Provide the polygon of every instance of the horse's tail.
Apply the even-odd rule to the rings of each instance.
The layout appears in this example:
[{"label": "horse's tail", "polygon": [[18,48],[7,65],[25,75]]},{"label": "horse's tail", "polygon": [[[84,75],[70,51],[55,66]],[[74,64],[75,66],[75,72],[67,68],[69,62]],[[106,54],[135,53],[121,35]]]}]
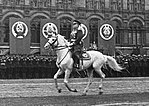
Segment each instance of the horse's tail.
[{"label": "horse's tail", "polygon": [[116,60],[112,57],[110,56],[106,56],[105,54],[105,56],[107,59],[107,61],[106,61],[110,67],[111,68],[116,71],[122,72],[121,71],[121,70],[125,69],[121,67],[120,64],[118,64]]}]

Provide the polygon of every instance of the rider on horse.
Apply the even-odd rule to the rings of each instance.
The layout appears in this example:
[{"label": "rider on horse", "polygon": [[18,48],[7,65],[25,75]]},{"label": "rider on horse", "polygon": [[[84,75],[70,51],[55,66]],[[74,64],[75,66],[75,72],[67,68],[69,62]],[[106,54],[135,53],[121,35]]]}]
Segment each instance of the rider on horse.
[{"label": "rider on horse", "polygon": [[83,39],[84,35],[82,30],[81,27],[81,22],[77,21],[79,20],[74,20],[73,23],[73,29],[70,36],[70,43],[72,44],[70,44],[72,47],[71,51],[72,49],[72,57],[74,60],[74,66],[75,68],[79,68],[80,63],[79,65],[80,62],[79,55],[81,54],[83,47]]}]

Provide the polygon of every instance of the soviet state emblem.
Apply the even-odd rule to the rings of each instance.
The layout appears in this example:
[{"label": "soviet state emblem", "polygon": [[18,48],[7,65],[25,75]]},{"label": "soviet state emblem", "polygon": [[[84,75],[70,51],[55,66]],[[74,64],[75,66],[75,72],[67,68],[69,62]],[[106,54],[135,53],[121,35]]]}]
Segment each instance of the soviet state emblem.
[{"label": "soviet state emblem", "polygon": [[20,38],[20,39],[24,38],[27,34],[28,33],[28,29],[27,25],[23,22],[21,21],[17,21],[19,22],[15,22],[12,26],[12,33],[16,38]]},{"label": "soviet state emblem", "polygon": [[109,40],[113,37],[114,33],[114,31],[113,27],[109,24],[103,24],[100,28],[100,36],[105,40]]},{"label": "soviet state emblem", "polygon": [[81,39],[85,39],[88,34],[88,30],[86,25],[82,24],[81,23],[80,28],[82,31],[84,35],[85,36]]},{"label": "soviet state emblem", "polygon": [[53,32],[58,33],[58,29],[56,25],[54,23],[48,22],[50,23],[47,23],[43,26],[42,31],[43,36],[48,39],[49,37],[49,35],[50,37]]}]

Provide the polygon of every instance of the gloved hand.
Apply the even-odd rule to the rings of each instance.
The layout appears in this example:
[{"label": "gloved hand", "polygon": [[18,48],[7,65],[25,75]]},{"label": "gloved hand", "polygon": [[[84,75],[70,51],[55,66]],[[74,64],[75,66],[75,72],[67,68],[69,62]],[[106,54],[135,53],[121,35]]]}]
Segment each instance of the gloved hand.
[{"label": "gloved hand", "polygon": [[70,47],[74,46],[74,42],[72,43],[69,44]]}]

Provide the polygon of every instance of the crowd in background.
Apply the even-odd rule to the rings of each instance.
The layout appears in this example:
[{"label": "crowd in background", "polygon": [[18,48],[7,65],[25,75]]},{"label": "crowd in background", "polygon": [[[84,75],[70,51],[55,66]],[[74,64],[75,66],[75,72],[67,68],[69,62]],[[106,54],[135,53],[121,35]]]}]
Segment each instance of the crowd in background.
[{"label": "crowd in background", "polygon": [[[56,64],[56,56],[49,56],[31,55],[2,55],[4,56],[0,56],[0,78],[8,78],[6,79],[17,78],[53,78],[53,77],[57,70]],[[104,65],[104,67],[102,69],[104,73],[105,73],[107,77],[149,77],[149,55],[130,55],[126,54],[128,55],[121,55],[114,57],[120,65],[121,64],[125,69],[121,71],[123,72],[118,72],[114,71],[107,66],[109,65]],[[74,72],[73,71],[71,77],[86,77],[86,71],[80,73]],[[95,72],[93,76],[98,77],[98,76]]]}]

